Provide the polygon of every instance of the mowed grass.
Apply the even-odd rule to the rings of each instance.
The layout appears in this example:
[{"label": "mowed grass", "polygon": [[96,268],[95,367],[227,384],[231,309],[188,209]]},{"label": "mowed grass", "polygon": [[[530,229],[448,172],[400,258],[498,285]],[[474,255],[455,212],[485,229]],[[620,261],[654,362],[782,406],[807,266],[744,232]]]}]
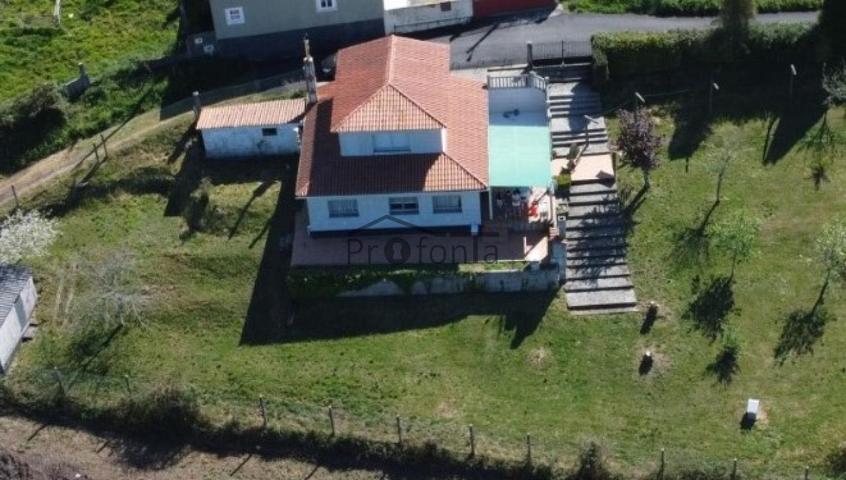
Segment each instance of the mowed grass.
[{"label": "mowed grass", "polygon": [[[478,295],[401,299],[341,300],[301,306],[286,341],[261,345],[241,345],[241,336],[264,246],[263,228],[273,214],[280,191],[279,181],[244,208],[268,172],[237,176],[214,175],[209,198],[217,213],[213,228],[188,235],[183,217],[164,217],[172,184],[149,179],[179,177],[180,161],[167,162],[181,131],[167,133],[103,166],[93,182],[108,194],[85,199],[60,217],[62,235],[48,256],[33,263],[41,295],[37,314],[44,327],[35,342],[24,347],[10,380],[17,390],[33,390],[32,375],[47,377],[54,364],[73,376],[85,358],[72,356],[73,322],[65,313],[71,283],[84,287],[73,267],[121,251],[132,252],[139,281],[150,298],[144,313],[145,326],[127,328],[101,352],[71,388],[73,397],[96,406],[128,394],[121,377],[128,374],[133,392],[168,383],[195,392],[205,413],[220,425],[228,421],[258,425],[257,399],[264,394],[274,426],[329,430],[325,407],[334,406],[340,431],[382,439],[393,439],[394,415],[401,414],[410,441],[433,439],[449,448],[466,449],[466,425],[475,425],[480,453],[521,459],[526,433],[532,433],[535,459],[570,465],[586,440],[597,440],[608,448],[614,468],[636,474],[653,470],[660,448],[666,448],[669,465],[727,465],[737,456],[744,472],[781,478],[800,473],[806,463],[819,473],[826,457],[846,436],[846,295],[834,287],[825,306],[842,320],[828,324],[812,353],[777,362],[774,355],[788,313],[814,304],[822,276],[812,249],[823,224],[846,212],[846,169],[838,157],[830,170],[831,181],[817,190],[808,178],[808,158],[797,146],[775,164],[761,163],[766,120],[715,121],[712,133],[689,160],[666,161],[654,175],[653,186],[632,218],[630,261],[640,299],[660,302],[663,314],[648,332],[642,332],[642,316],[570,317],[562,298],[539,295]],[[733,291],[737,310],[725,321],[742,341],[739,370],[729,384],[720,384],[708,370],[721,344],[704,336],[684,314],[693,297],[692,279],[728,274],[728,262],[714,253],[707,263],[681,262],[677,233],[697,225],[713,200],[719,144],[736,151],[713,222],[742,207],[764,220],[757,255],[738,269]],[[740,419],[748,397],[761,398],[763,416],[753,431],[741,431]],[[644,350],[655,351],[656,364],[647,376],[637,372]],[[622,169],[620,183],[636,191],[642,182],[639,172]],[[674,129],[671,117],[656,109],[664,133]],[[844,131],[843,109],[829,115],[835,129]],[[48,203],[62,196],[56,189],[37,202]],[[243,209],[247,213],[234,235],[231,230]],[[283,186],[291,173],[280,168]]]},{"label": "mowed grass", "polygon": [[0,101],[15,97],[43,82],[63,82],[77,77],[77,62],[83,62],[88,66],[90,74],[95,77],[116,65],[122,65],[129,60],[154,58],[169,52],[174,48],[179,19],[176,1],[167,0],[152,0],[143,2],[136,0],[62,0],[62,26],[54,27],[52,23],[53,0],[7,0],[0,3]]}]

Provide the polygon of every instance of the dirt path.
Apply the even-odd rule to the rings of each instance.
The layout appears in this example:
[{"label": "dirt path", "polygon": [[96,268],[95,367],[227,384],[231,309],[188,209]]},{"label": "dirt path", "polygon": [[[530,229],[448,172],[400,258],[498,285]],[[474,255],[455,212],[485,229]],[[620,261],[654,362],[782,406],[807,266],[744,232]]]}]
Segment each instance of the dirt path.
[{"label": "dirt path", "polygon": [[[188,448],[170,448],[160,445],[149,445],[112,437],[106,437],[59,426],[45,426],[27,419],[11,416],[0,417],[0,443],[11,455],[4,455],[0,449],[0,479],[45,480],[74,479],[76,473],[93,480],[172,480],[233,478],[253,480],[278,479],[339,480],[371,480],[397,478],[395,474],[389,474],[380,470],[358,469],[332,471],[315,464],[292,459],[265,459],[257,455],[230,456],[198,451]],[[34,473],[28,476],[4,475],[6,465],[10,471],[29,471]],[[399,477],[407,478],[406,471]],[[37,474],[47,471],[47,476]],[[21,464],[29,466],[22,469]]]}]

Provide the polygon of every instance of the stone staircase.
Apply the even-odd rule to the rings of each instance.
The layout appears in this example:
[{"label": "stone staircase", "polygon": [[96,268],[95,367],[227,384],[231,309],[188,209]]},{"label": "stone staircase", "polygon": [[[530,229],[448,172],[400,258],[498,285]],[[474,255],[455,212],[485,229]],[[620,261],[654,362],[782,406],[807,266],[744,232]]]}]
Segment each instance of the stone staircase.
[{"label": "stone staircase", "polygon": [[585,314],[626,312],[636,310],[637,302],[626,259],[625,225],[615,183],[597,181],[574,184],[570,190],[570,208],[565,231],[566,251],[565,294],[571,312]]},{"label": "stone staircase", "polygon": [[602,106],[599,94],[592,90],[585,82],[574,83],[551,83],[550,88],[549,103],[550,125],[553,149],[564,154],[574,145],[581,146],[587,144],[586,154],[597,154],[608,153],[608,143],[609,139],[604,118],[601,117]]}]

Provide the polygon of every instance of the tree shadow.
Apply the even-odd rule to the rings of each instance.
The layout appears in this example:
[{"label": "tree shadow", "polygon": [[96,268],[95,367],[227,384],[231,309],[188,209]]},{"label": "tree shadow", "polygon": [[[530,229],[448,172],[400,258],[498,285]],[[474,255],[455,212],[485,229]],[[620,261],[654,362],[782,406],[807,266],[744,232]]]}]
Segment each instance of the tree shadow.
[{"label": "tree shadow", "polygon": [[828,473],[831,478],[846,478],[846,442],[832,451],[825,459],[825,463]]},{"label": "tree shadow", "polygon": [[702,105],[689,95],[683,99],[678,109],[674,114],[676,127],[670,139],[668,146],[668,155],[671,160],[688,159],[696,152],[712,132],[711,121]]},{"label": "tree shadow", "polygon": [[[786,156],[794,146],[804,138],[808,133],[822,118],[826,111],[824,99],[821,95],[816,95],[802,102],[801,106],[785,108],[777,118],[771,117],[768,128],[767,137],[765,143],[764,164],[775,164]],[[776,123],[775,130],[773,131],[773,123]]]},{"label": "tree shadow", "polygon": [[791,356],[799,356],[813,353],[814,346],[824,333],[826,324],[836,320],[835,316],[822,305],[818,305],[810,310],[796,310],[790,313],[785,320],[778,343],[774,351],[774,355],[779,364],[783,364]]},{"label": "tree shadow", "polygon": [[730,384],[735,376],[739,371],[737,352],[731,349],[723,348],[718,353],[715,358],[706,368],[706,373],[713,375],[719,383],[726,385]]},{"label": "tree shadow", "polygon": [[699,331],[712,342],[724,332],[724,324],[728,316],[736,311],[733,287],[734,279],[729,276],[721,276],[712,278],[707,285],[702,286],[700,276],[695,276],[692,288],[695,296],[682,317],[693,322],[693,328]]},{"label": "tree shadow", "polygon": [[202,177],[204,157],[202,150],[196,142],[186,152],[179,169],[174,178],[173,186],[168,195],[168,200],[164,212],[165,217],[179,216],[183,214],[189,203],[192,193],[199,187]]},{"label": "tree shadow", "polygon": [[116,455],[121,462],[136,469],[148,471],[157,471],[167,469],[176,465],[189,454],[188,446],[183,442],[177,442],[160,439],[154,442],[147,442],[131,440],[120,438],[111,438],[109,444],[110,450]]},{"label": "tree shadow", "polygon": [[237,234],[238,229],[252,204],[269,190],[275,182],[275,179],[263,181],[259,186],[257,186],[250,198],[240,211],[235,223],[231,228],[228,237],[230,240]]}]

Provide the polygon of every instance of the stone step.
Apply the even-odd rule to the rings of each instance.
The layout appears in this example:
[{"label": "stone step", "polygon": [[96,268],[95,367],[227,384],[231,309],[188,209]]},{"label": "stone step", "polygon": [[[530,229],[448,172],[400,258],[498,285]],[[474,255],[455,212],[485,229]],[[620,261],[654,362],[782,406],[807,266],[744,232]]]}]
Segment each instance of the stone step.
[{"label": "stone step", "polygon": [[567,247],[568,251],[588,250],[602,248],[625,248],[627,245],[626,239],[621,236],[601,236],[597,237],[584,237],[577,239],[567,240]]},{"label": "stone step", "polygon": [[595,182],[577,185],[572,185],[569,192],[570,196],[583,195],[588,195],[600,193],[607,193],[612,192],[616,193],[617,188],[615,183]]},{"label": "stone step", "polygon": [[624,257],[626,254],[626,248],[607,248],[599,247],[595,248],[582,250],[568,250],[567,255],[568,260],[571,259],[595,258],[614,257]]},{"label": "stone step", "polygon": [[601,111],[601,104],[599,101],[589,100],[565,100],[560,99],[556,100],[551,100],[549,104],[549,108],[554,110],[559,109],[584,108],[595,108],[599,111]]},{"label": "stone step", "polygon": [[604,204],[588,205],[574,206],[570,207],[568,214],[568,219],[585,218],[595,217],[614,216],[618,215],[622,212],[618,204],[613,203],[611,204]]},{"label": "stone step", "polygon": [[607,135],[608,133],[605,127],[599,126],[592,126],[588,128],[563,128],[555,129],[551,130],[551,135],[553,138],[558,137],[570,136],[575,135],[580,135],[584,136],[587,131],[588,134],[603,135]]},{"label": "stone step", "polygon": [[615,203],[616,204],[620,203],[616,191],[612,191],[614,192],[580,195],[576,195],[570,198],[568,203],[571,207],[574,206]]},{"label": "stone step", "polygon": [[616,226],[594,228],[584,229],[568,230],[565,235],[565,237],[568,242],[572,240],[577,241],[588,238],[600,238],[607,237],[624,236],[626,232],[624,226],[620,225]]},{"label": "stone step", "polygon": [[622,277],[626,277],[630,276],[630,270],[626,264],[616,264],[583,266],[579,265],[569,266],[573,262],[569,261],[565,273],[567,281],[576,280],[582,280],[602,278]]},{"label": "stone step", "polygon": [[619,308],[636,307],[637,300],[634,289],[623,289],[621,290],[603,290],[587,292],[567,292],[566,296],[568,307],[573,310],[590,310],[612,308]]},{"label": "stone step", "polygon": [[566,93],[550,93],[549,98],[551,101],[564,100],[587,100],[601,102],[601,97],[598,93],[592,92],[591,93],[585,92],[581,92],[575,93],[570,92]]},{"label": "stone step", "polygon": [[[552,143],[553,148],[569,148],[573,145],[583,146],[588,143],[588,152],[592,154],[595,153],[608,153],[608,138],[597,138],[593,137],[586,139],[583,136],[581,139],[577,138],[564,140],[554,140]],[[592,150],[591,147],[595,147]]]},{"label": "stone step", "polygon": [[589,291],[604,290],[625,289],[633,287],[631,282],[630,277],[610,277],[604,278],[577,280],[568,281],[563,285],[566,292]]},{"label": "stone step", "polygon": [[600,143],[591,143],[583,153],[585,155],[589,155],[610,154],[610,148],[608,142],[604,142]]},{"label": "stone step", "polygon": [[617,266],[627,266],[627,262],[625,256],[612,256],[610,257],[595,257],[573,258],[566,260],[566,265],[568,268],[579,269],[592,269],[596,271],[595,274],[600,277],[602,273],[596,270]]},{"label": "stone step", "polygon": [[639,308],[636,306],[631,306],[632,307],[608,308],[587,309],[573,310],[569,313],[574,316],[610,315],[640,312]]},{"label": "stone step", "polygon": [[556,132],[552,133],[551,138],[552,142],[564,143],[573,142],[582,142],[589,141],[592,143],[597,143],[601,142],[607,144],[610,139],[607,133],[597,132],[589,132],[586,136],[584,131],[579,132]]},{"label": "stone step", "polygon": [[618,215],[612,215],[614,216],[600,217],[590,217],[568,218],[566,225],[566,231],[583,230],[590,230],[602,228],[617,227],[624,227],[624,220]]}]

